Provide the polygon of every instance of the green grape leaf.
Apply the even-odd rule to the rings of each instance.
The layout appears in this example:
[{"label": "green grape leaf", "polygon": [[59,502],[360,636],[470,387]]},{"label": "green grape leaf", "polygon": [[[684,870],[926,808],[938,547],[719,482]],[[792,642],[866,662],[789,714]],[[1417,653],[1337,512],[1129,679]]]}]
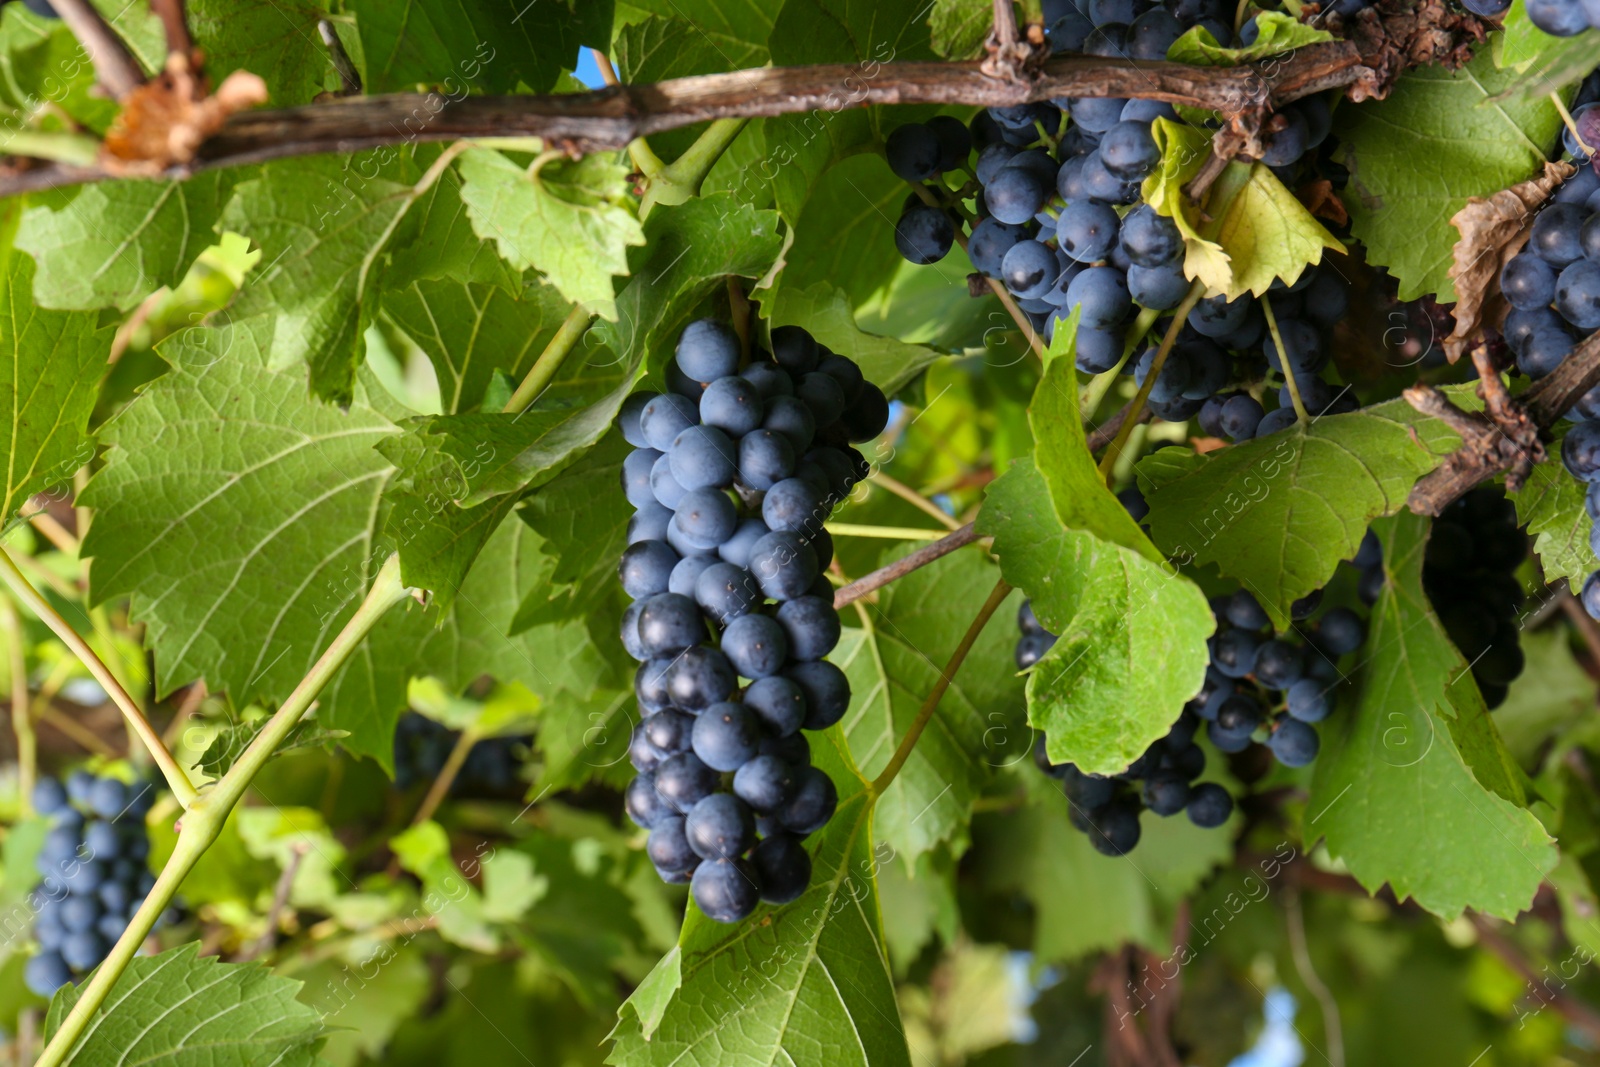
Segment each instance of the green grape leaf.
[{"label": "green grape leaf", "polygon": [[1460,655],[1448,639],[1422,592],[1421,572],[1429,522],[1405,513],[1374,526],[1383,545],[1387,583],[1372,611],[1365,662],[1358,668],[1354,691],[1322,726],[1322,750],[1315,764],[1305,830],[1306,840],[1322,834],[1329,850],[1371,892],[1387,882],[1400,900],[1411,898],[1434,914],[1453,919],[1468,907],[1510,920],[1528,906],[1557,854],[1535,815],[1522,808],[1515,770]]},{"label": "green grape leaf", "polygon": [[33,295],[39,306],[82,310],[105,307],[129,310],[158,288],[178,284],[201,251],[215,242],[214,226],[222,206],[244,171],[221,169],[203,172],[183,182],[117,181],[94,184],[43,194],[25,211],[15,245],[33,256],[37,264]]},{"label": "green grape leaf", "polygon": [[992,536],[1005,578],[1030,596],[1036,616],[1059,640],[1027,675],[1028,723],[1046,734],[1046,750],[1053,763],[1071,762],[1090,773],[1119,773],[1169,730],[1185,703],[1199,690],[1209,658],[1205,644],[1215,625],[1204,595],[1191,581],[1135,550],[1072,527],[1057,510],[1049,483],[1031,461],[1019,460],[989,487],[978,523],[980,533]]},{"label": "green grape leaf", "polygon": [[371,94],[414,90],[418,85],[437,86],[454,99],[470,93],[550,92],[563,70],[570,67],[580,46],[604,47],[609,43],[612,11],[611,0],[545,0],[529,4],[484,4],[461,0],[350,0],[365,59],[365,87]]},{"label": "green grape leaf", "polygon": [[[870,776],[882,771],[920,710],[966,628],[1000,577],[998,569],[979,554],[962,552],[911,573],[880,592],[878,604],[864,604],[851,622],[829,658],[846,672],[853,695],[843,726],[857,764]],[[920,855],[965,832],[973,802],[998,767],[1016,758],[1015,753],[989,745],[993,737],[1018,735],[1022,692],[1010,658],[1016,632],[997,618],[984,628],[900,773],[878,801],[874,831],[912,870]],[[902,557],[917,546],[897,544],[884,552],[885,562]]]},{"label": "green grape leaf", "polygon": [[[67,25],[61,19],[47,19],[24,8],[10,7],[0,17],[0,100],[14,113],[6,118],[8,139],[30,127],[53,133],[69,132],[72,122],[97,135],[104,135],[120,110],[118,103],[99,90],[92,62]],[[97,0],[95,6],[122,38],[146,72],[159,70],[167,52],[158,18],[144,5],[125,4],[116,0]]]},{"label": "green grape leaf", "polygon": [[1225,293],[1231,299],[1247,291],[1261,296],[1277,277],[1291,283],[1308,267],[1320,261],[1324,248],[1342,252],[1343,247],[1264,164],[1231,163],[1211,187],[1203,207],[1188,199],[1182,188],[1197,173],[1207,157],[1209,141],[1204,131],[1162,118],[1151,128],[1163,156],[1156,170],[1143,182],[1144,197],[1157,211],[1174,219],[1185,240],[1185,274],[1204,283],[1209,293]]},{"label": "green grape leaf", "polygon": [[623,458],[632,450],[619,433],[609,433],[593,451],[529,497],[517,516],[541,537],[543,550],[557,561],[548,584],[533,591],[519,609],[513,630],[520,630],[539,623],[580,616],[617,589],[616,567],[626,543],[627,524],[634,510],[622,493],[611,489],[620,484]]},{"label": "green grape leaf", "polygon": [[823,281],[802,290],[789,285],[780,289],[770,316],[771,325],[799,325],[836,353],[849,357],[859,365],[866,380],[877,384],[890,397],[943,354],[934,349],[864,332],[858,327],[847,294]]},{"label": "green grape leaf", "polygon": [[[34,304],[31,294],[36,270],[31,259],[7,247],[0,249],[0,358],[10,395],[3,405],[9,430],[5,437],[7,469],[0,506],[0,522],[11,522],[31,496],[47,489],[70,484],[76,471],[95,456],[87,430],[115,330],[100,327],[95,313],[47,310]],[[6,221],[0,221],[0,229],[9,228]]]},{"label": "green grape leaf", "polygon": [[[894,245],[894,227],[907,195],[906,184],[889,170],[866,130],[860,143],[837,142],[837,152],[846,158],[814,160],[818,171],[809,183],[800,188],[805,156],[824,147],[804,139],[808,132],[799,126],[782,132],[769,124],[765,135],[791,138],[775,142],[770,154],[745,172],[745,179],[779,194],[778,206],[795,231],[794,243],[784,253],[785,266],[777,281],[779,290],[823,285],[844,290],[850,301],[860,304],[878,293],[906,262]],[[945,314],[953,301],[970,302],[991,316],[989,323],[1010,322],[994,300],[968,300],[965,281],[972,268],[958,245],[942,261],[912,269],[932,276],[941,283]],[[775,167],[777,176],[763,179],[756,177]]]},{"label": "green grape leaf", "polygon": [[1490,100],[1520,77],[1514,70],[1496,70],[1487,52],[1457,71],[1430,65],[1405,72],[1388,98],[1336,110],[1334,135],[1340,143],[1340,159],[1352,173],[1343,195],[1355,236],[1365,244],[1369,261],[1385,266],[1397,278],[1402,301],[1433,293],[1443,303],[1457,298],[1449,271],[1458,234],[1449,221],[1471,196],[1486,197],[1531,177],[1541,169],[1562,125],[1554,104],[1543,98],[1519,104]]},{"label": "green grape leaf", "polygon": [[[689,23],[700,33],[708,44],[728,59],[724,69],[764,66],[769,59],[768,42],[772,32],[775,11],[782,5],[751,4],[735,0],[624,0],[627,8],[663,19],[676,19]],[[734,62],[738,57],[749,57],[747,62]],[[625,30],[619,29],[617,36],[619,42]]]},{"label": "green grape leaf", "polygon": [[415,169],[407,158],[377,165],[377,155],[341,160],[319,157],[283,161],[262,166],[259,176],[239,184],[221,216],[220,227],[248,236],[261,248],[262,262],[246,279],[230,311],[239,319],[271,314],[274,318],[269,363],[275,370],[304,360],[310,364],[312,388],[320,395],[344,403],[352,398],[356,373],[365,355],[364,332],[376,308],[376,298],[390,243],[411,233],[406,216],[420,194],[414,187]]},{"label": "green grape leaf", "polygon": [[1047,485],[1055,512],[1066,528],[1085,531],[1101,539],[1135,551],[1154,564],[1165,565],[1165,558],[1108,488],[1090,452],[1078,411],[1077,377],[1074,367],[1074,342],[1077,319],[1075,310],[1061,330],[1069,339],[1064,343],[1059,338],[1029,406],[1029,421],[1036,442],[1034,463]]},{"label": "green grape leaf", "polygon": [[179,334],[161,349],[175,364],[101,431],[110,452],[81,501],[96,510],[96,521],[85,541],[94,603],[128,595],[159,665],[160,697],[199,676],[244,704],[287,695],[366,589],[377,564],[378,502],[392,469],[372,447],[398,430],[363,387],[343,412],[309,398],[298,375],[274,373],[262,365],[270,348],[271,323],[260,319]]},{"label": "green grape leaf", "polygon": [[871,824],[873,797],[849,760],[840,731],[835,727],[813,741],[818,764],[834,777],[841,798],[835,815],[823,830],[807,839],[813,866],[809,888],[788,905],[761,908],[746,922],[727,926],[707,919],[692,904],[676,950],[665,958],[620,1010],[608,1063],[623,1067],[675,1064],[690,1067],[734,1063],[810,1063],[826,1048],[828,1064],[909,1067],[910,1063],[883,947],[875,870],[884,861],[873,849]]},{"label": "green grape leaf", "polygon": [[1204,66],[1229,66],[1242,64],[1314,44],[1336,40],[1333,34],[1305,23],[1284,12],[1265,11],[1255,14],[1257,37],[1250,45],[1243,47],[1222,47],[1205,26],[1193,26],[1168,49],[1167,60]]},{"label": "green grape leaf", "polygon": [[1522,673],[1512,682],[1505,700],[1494,711],[1493,720],[1509,752],[1518,765],[1531,773],[1548,751],[1547,742],[1590,715],[1595,705],[1596,684],[1572,655],[1566,630],[1556,627],[1539,630],[1523,629],[1518,642],[1527,663]]},{"label": "green grape leaf", "polygon": [[[161,1067],[309,1067],[322,1063],[316,1054],[323,1033],[320,1014],[295,998],[303,983],[276,976],[261,963],[230,964],[199,955],[198,941],[152,956],[134,956],[91,1019],[68,1058],[79,1063],[133,1062]],[[81,996],[84,987],[68,984],[53,998],[46,1021],[46,1040],[53,1036]]]},{"label": "green grape leaf", "polygon": [[673,78],[760,67],[767,59],[766,39],[745,41],[710,36],[699,22],[679,16],[669,18],[653,16],[619,29],[611,46],[619,78],[625,84],[653,83]]},{"label": "green grape leaf", "polygon": [[[1516,507],[1519,519],[1535,537],[1533,549],[1539,560],[1546,582],[1552,584],[1565,577],[1574,595],[1582,590],[1585,580],[1600,567],[1590,543],[1590,533],[1595,523],[1588,515],[1585,504],[1587,485],[1570,476],[1557,458],[1533,468],[1523,488],[1509,497]],[[1559,457],[1561,438],[1548,445],[1550,456]]]},{"label": "green grape leaf", "polygon": [[635,716],[635,697],[632,689],[599,691],[586,700],[565,699],[543,707],[535,741],[543,763],[535,784],[540,792],[550,793],[572,789],[597,781],[622,792],[636,774],[626,755]]},{"label": "green grape leaf", "polygon": [[[200,770],[213,779],[218,779],[228,771],[258,733],[264,722],[237,722],[222,726],[196,763]],[[312,718],[300,721],[273,751],[274,757],[296,749],[315,747],[329,747],[335,742],[349,736],[347,731],[325,729]]]},{"label": "green grape leaf", "polygon": [[311,103],[318,92],[340,83],[318,29],[318,22],[330,13],[326,0],[190,0],[187,6],[188,21],[196,46],[204,52],[208,77],[217,85],[230,73],[241,69],[260,76],[266,83],[271,104],[280,108]]},{"label": "green grape leaf", "polygon": [[1504,99],[1526,102],[1577,83],[1593,69],[1593,58],[1600,43],[1600,32],[1586,31],[1572,37],[1554,37],[1539,29],[1527,16],[1525,0],[1514,0],[1503,19],[1503,33],[1491,39],[1494,59],[1498,68],[1515,68],[1521,76],[1500,94]]},{"label": "green grape leaf", "polygon": [[927,17],[933,51],[943,58],[953,60],[966,60],[980,57],[992,25],[993,5],[982,0],[934,0]]},{"label": "green grape leaf", "polygon": [[484,241],[495,241],[503,258],[520,270],[535,268],[566,298],[609,320],[617,317],[611,277],[629,273],[627,247],[645,243],[645,236],[629,200],[628,165],[613,154],[597,153],[576,161],[552,160],[528,169],[492,149],[474,148],[463,153],[459,165],[463,183],[461,194],[476,232]]},{"label": "green grape leaf", "polygon": [[1291,603],[1327,583],[1339,561],[1353,557],[1371,520],[1401,510],[1413,483],[1460,441],[1439,421],[1422,418],[1399,398],[1347,414],[1326,416],[1201,456],[1185,449],[1163,449],[1143,459],[1136,469],[1151,511],[1146,521],[1156,543],[1177,565],[1213,564],[1256,596],[1280,630],[1288,626]]},{"label": "green grape leaf", "polygon": [[570,307],[552,288],[534,284],[517,294],[491,284],[432,279],[416,281],[404,288],[388,288],[382,295],[383,312],[427,355],[439,379],[443,411],[453,413],[474,410],[480,405],[495,373],[503,373],[520,380],[555,333]]}]

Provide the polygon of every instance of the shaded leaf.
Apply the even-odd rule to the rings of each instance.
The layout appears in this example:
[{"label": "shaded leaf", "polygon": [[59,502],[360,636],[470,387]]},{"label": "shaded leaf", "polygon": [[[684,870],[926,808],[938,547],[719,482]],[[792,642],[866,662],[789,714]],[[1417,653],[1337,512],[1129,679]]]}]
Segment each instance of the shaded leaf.
[{"label": "shaded leaf", "polygon": [[1428,522],[1407,513],[1377,524],[1388,582],[1372,611],[1368,658],[1358,672],[1355,691],[1322,726],[1323,748],[1315,764],[1305,835],[1324,834],[1328,849],[1371,892],[1387,882],[1401,900],[1410,898],[1437,915],[1451,919],[1469,907],[1509,919],[1528,906],[1557,853],[1537,819],[1504,793],[1521,785],[1461,656],[1446,636],[1420,588]]},{"label": "shaded leaf", "polygon": [[860,367],[866,380],[878,385],[890,397],[942,354],[934,349],[864,332],[857,325],[849,300],[843,291],[823,282],[804,289],[786,286],[779,290],[770,318],[771,325],[797,325],[804,328],[829,349],[854,360]]},{"label": "shaded leaf", "polygon": [[[134,956],[88,1024],[69,1058],[80,1063],[133,1062],[168,1067],[313,1067],[322,1030],[319,1013],[295,999],[302,983],[276,977],[261,963],[229,964],[198,955],[199,943],[190,943],[154,956]],[[53,998],[46,1022],[46,1038],[53,1036],[82,993],[82,987],[68,984]]]},{"label": "shaded leaf", "polygon": [[[1580,592],[1587,577],[1600,567],[1589,540],[1594,521],[1589,518],[1585,505],[1586,485],[1569,475],[1558,460],[1534,466],[1523,488],[1509,497],[1515,505],[1519,519],[1535,537],[1533,548],[1547,583],[1555,583],[1564,577],[1574,595]],[[1562,441],[1558,439],[1548,446],[1551,457],[1559,456]]]}]

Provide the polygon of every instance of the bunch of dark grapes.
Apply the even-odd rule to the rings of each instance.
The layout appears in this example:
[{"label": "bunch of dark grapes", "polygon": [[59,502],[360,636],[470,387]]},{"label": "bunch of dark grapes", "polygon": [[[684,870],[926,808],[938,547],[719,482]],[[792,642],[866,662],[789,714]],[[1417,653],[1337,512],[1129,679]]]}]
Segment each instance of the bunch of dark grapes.
[{"label": "bunch of dark grapes", "polygon": [[[1191,287],[1184,271],[1185,244],[1175,222],[1141,202],[1141,184],[1161,159],[1151,122],[1177,116],[1168,104],[1135,99],[1063,98],[1046,103],[987,109],[965,126],[950,116],[898,127],[886,139],[887,160],[895,173],[921,189],[907,200],[896,229],[897,248],[911,263],[932,263],[948,253],[970,200],[972,224],[966,247],[976,271],[1003,284],[1047,340],[1075,310],[1080,316],[1075,348],[1078,369],[1097,375],[1120,365],[1143,386],[1170,322],[1158,320],[1149,338],[1126,337],[1141,310],[1170,311],[1182,305]],[[1199,414],[1207,432],[1239,441],[1284,428],[1296,419],[1285,375],[1290,369],[1309,415],[1355,410],[1356,402],[1320,377],[1330,355],[1329,331],[1347,313],[1348,289],[1331,268],[1309,268],[1290,286],[1277,281],[1266,296],[1278,328],[1275,340],[1261,300],[1206,298],[1190,311],[1152,388],[1149,407],[1158,418],[1179,422]],[[1165,58],[1168,49],[1189,26],[1204,25],[1223,43],[1230,41],[1231,6],[1184,0],[1162,7],[1143,0],[1091,0],[1083,10],[1066,3],[1048,31],[1052,49],[1149,60]],[[1326,100],[1312,96],[1280,110],[1269,127],[1262,161],[1293,183],[1300,160],[1326,140],[1332,124]],[[952,191],[940,176],[956,171],[971,175],[964,187]],[[1125,345],[1138,348],[1125,362]],[[1269,412],[1261,398],[1277,400]]]},{"label": "bunch of dark grapes", "polygon": [[[1052,764],[1045,751],[1045,739],[1042,734],[1035,743],[1034,760],[1042,772],[1060,781],[1069,802],[1069,819],[1074,827],[1088,835],[1091,844],[1102,853],[1115,856],[1127,854],[1140,838],[1140,813],[1146,808],[1165,818],[1184,810],[1196,825],[1208,828],[1223,825],[1234,808],[1229,792],[1217,783],[1196,783],[1206,764],[1204,751],[1193,741],[1201,720],[1187,707],[1165,737],[1155,742],[1122,773],[1111,776],[1087,775],[1072,764]],[[1028,600],[1023,602],[1016,617],[1020,633],[1015,655],[1018,669],[1029,670],[1051,648],[1057,639],[1039,623]]]},{"label": "bunch of dark grapes", "polygon": [[32,897],[36,912],[34,932],[41,950],[26,963],[25,980],[29,990],[47,998],[63,985],[82,978],[103,960],[155,883],[147,867],[149,843],[144,817],[154,802],[154,788],[146,783],[127,784],[112,777],[97,777],[79,769],[68,776],[65,785],[53,778],[41,778],[32,792],[34,810],[52,823],[35,864],[43,879]]},{"label": "bunch of dark grapes", "polygon": [[1434,522],[1427,545],[1423,575],[1424,588],[1450,638],[1471,665],[1472,673],[1490,710],[1504,702],[1509,684],[1523,671],[1524,657],[1519,645],[1519,612],[1526,595],[1513,573],[1527,556],[1530,540],[1518,524],[1514,506],[1499,486],[1480,485],[1449,506]]},{"label": "bunch of dark grapes", "polygon": [[1324,611],[1315,623],[1309,622],[1322,604],[1320,589],[1291,604],[1292,626],[1278,635],[1255,597],[1243,589],[1211,601],[1218,629],[1209,641],[1211,660],[1201,692],[1188,708],[1207,723],[1207,736],[1221,752],[1242,752],[1258,739],[1284,766],[1303,767],[1314,761],[1321,743],[1314,725],[1331,714],[1343,675],[1338,660],[1360,648],[1366,637],[1366,621],[1350,608],[1336,607]]},{"label": "bunch of dark grapes", "polygon": [[[1591,28],[1600,28],[1600,6],[1585,0],[1527,0],[1525,7],[1529,21],[1546,33],[1558,37],[1570,37],[1578,35]],[[1482,14],[1473,4],[1463,0],[1464,5],[1475,13]]]},{"label": "bunch of dark grapes", "polygon": [[798,897],[810,882],[811,862],[801,840],[827,823],[837,805],[836,785],[812,763],[804,730],[823,730],[843,718],[851,695],[844,672],[824,659],[842,634],[825,571],[834,554],[823,520],[868,471],[864,457],[850,444],[876,438],[888,421],[888,401],[851,360],[831,353],[796,326],[772,330],[771,349],[742,366],[740,341],[730,327],[710,319],[692,322],[680,336],[666,394],[634,394],[622,409],[621,433],[636,449],[623,463],[623,488],[635,508],[618,574],[632,602],[621,622],[624,647],[640,664],[635,680],[641,720],[629,746],[637,776],[626,791],[627,813],[649,832],[647,852],[664,881],[689,884],[699,909],[715,920],[732,923],[750,915],[760,900],[782,904]]},{"label": "bunch of dark grapes", "polygon": [[[420,781],[431,781],[439,776],[460,737],[459,732],[415,712],[407,712],[397,723],[394,741],[395,785],[402,790]],[[519,773],[521,752],[529,742],[529,738],[484,738],[474,744],[453,781],[449,794],[454,797],[492,799],[516,794],[523,786]]]}]

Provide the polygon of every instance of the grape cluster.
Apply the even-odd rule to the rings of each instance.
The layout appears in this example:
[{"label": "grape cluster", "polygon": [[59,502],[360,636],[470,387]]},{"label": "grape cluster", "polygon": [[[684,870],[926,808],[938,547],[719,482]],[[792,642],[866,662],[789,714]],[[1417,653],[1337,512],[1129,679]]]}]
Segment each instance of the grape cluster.
[{"label": "grape cluster", "polygon": [[42,778],[33,789],[32,802],[37,814],[48,817],[51,825],[35,864],[43,879],[33,896],[36,913],[34,932],[42,950],[25,964],[25,980],[29,990],[47,998],[62,986],[84,976],[104,959],[155,882],[146,864],[149,842],[144,817],[154,802],[154,788],[145,782],[129,785],[113,777],[98,777],[80,770],[69,775],[64,785],[54,778]]},{"label": "grape cluster", "polygon": [[831,353],[798,327],[773,328],[770,349],[742,367],[740,341],[729,326],[706,318],[689,324],[679,339],[666,394],[634,394],[622,408],[622,436],[636,448],[623,463],[623,489],[635,508],[618,574],[632,602],[622,618],[622,642],[639,666],[635,686],[641,717],[628,749],[638,775],[625,793],[629,817],[649,831],[647,851],[660,876],[670,883],[688,882],[699,909],[715,920],[732,923],[750,915],[761,899],[780,904],[797,898],[809,883],[811,864],[801,840],[830,820],[837,803],[836,787],[824,771],[812,766],[804,730],[823,730],[842,719],[851,695],[844,672],[824,659],[842,634],[825,570],[834,550],[823,521],[868,470],[854,443],[876,438],[888,421],[888,401],[851,360]]},{"label": "grape cluster", "polygon": [[[1075,346],[1077,368],[1093,375],[1121,366],[1143,386],[1160,346],[1125,335],[1142,310],[1170,311],[1182,305],[1191,287],[1184,270],[1185,243],[1174,221],[1141,202],[1141,183],[1161,160],[1151,123],[1158,117],[1177,118],[1170,105],[1138,99],[1064,98],[1045,103],[987,109],[965,126],[948,115],[896,128],[885,141],[889,167],[920,190],[906,200],[896,231],[897,248],[911,263],[932,263],[948,253],[970,198],[973,224],[965,247],[977,272],[1003,284],[1047,341],[1075,310],[1080,315]],[[1291,286],[1278,281],[1266,296],[1278,328],[1275,337],[1258,299],[1205,299],[1190,311],[1152,388],[1149,405],[1158,418],[1179,422],[1199,414],[1209,433],[1238,441],[1286,427],[1296,419],[1285,374],[1292,370],[1304,405],[1312,415],[1352,410],[1358,405],[1319,377],[1331,353],[1329,331],[1346,313],[1349,295],[1341,278],[1330,268],[1310,268]],[[1200,0],[1173,0],[1168,8],[1140,0],[1091,0],[1083,10],[1067,3],[1048,31],[1053,50],[1160,60],[1188,26],[1203,25],[1226,44],[1231,10]],[[1301,159],[1324,143],[1332,126],[1327,101],[1313,96],[1281,110],[1268,130],[1263,161],[1291,183]],[[941,176],[960,170],[973,179],[952,192]],[[1268,412],[1260,398],[1276,389],[1277,409]],[[1157,320],[1154,337],[1163,336],[1171,323]],[[1126,341],[1138,348],[1125,362]]]},{"label": "grape cluster", "polygon": [[1519,645],[1520,625],[1518,615],[1526,595],[1513,573],[1529,553],[1529,538],[1518,526],[1515,508],[1502,489],[1491,484],[1476,487],[1444,510],[1434,522],[1426,551],[1423,574],[1424,589],[1448,635],[1467,660],[1488,708],[1497,708],[1505,699],[1509,684],[1522,673],[1525,659]]},{"label": "grape cluster", "polygon": [[[1255,596],[1243,589],[1211,601],[1218,631],[1209,639],[1210,659],[1205,682],[1188,709],[1207,723],[1207,736],[1220,751],[1234,753],[1246,750],[1258,737],[1279,762],[1292,768],[1310,765],[1319,751],[1320,739],[1313,725],[1330,715],[1343,674],[1338,665],[1340,658],[1356,651],[1366,640],[1366,622],[1354,610],[1338,606],[1323,612],[1315,624],[1294,627],[1277,635]],[[1323,593],[1319,589],[1291,604],[1291,619],[1296,623],[1307,623],[1320,607]]]},{"label": "grape cluster", "polygon": [[[1111,776],[1087,775],[1071,763],[1055,764],[1048,759],[1043,734],[1036,741],[1033,756],[1038,769],[1061,782],[1069,803],[1069,819],[1074,827],[1087,835],[1095,850],[1118,857],[1134,848],[1140,837],[1140,813],[1146,808],[1165,818],[1184,810],[1195,825],[1208,828],[1222,825],[1233,810],[1233,800],[1225,788],[1216,783],[1195,781],[1205,769],[1205,752],[1193,741],[1201,720],[1187,707],[1166,735],[1154,743],[1122,773]],[[1029,600],[1023,602],[1016,617],[1020,634],[1014,658],[1020,671],[1032,668],[1057,640],[1038,622]]]},{"label": "grape cluster", "polygon": [[[407,712],[397,723],[394,741],[395,786],[403,790],[418,782],[437,779],[460,737],[459,732],[415,712]],[[520,791],[520,750],[529,743],[530,737],[483,738],[474,744],[453,781],[449,794],[454,797],[497,798]]]}]

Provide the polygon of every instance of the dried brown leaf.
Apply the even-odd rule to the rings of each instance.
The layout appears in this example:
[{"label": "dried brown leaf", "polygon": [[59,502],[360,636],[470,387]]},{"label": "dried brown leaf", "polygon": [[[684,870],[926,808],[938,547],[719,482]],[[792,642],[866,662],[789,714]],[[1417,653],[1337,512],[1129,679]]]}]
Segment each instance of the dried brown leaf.
[{"label": "dried brown leaf", "polygon": [[1331,181],[1326,178],[1302,184],[1296,191],[1296,197],[1312,215],[1327,220],[1337,227],[1347,226],[1349,222],[1348,212],[1341,197],[1334,191]]},{"label": "dried brown leaf", "polygon": [[1461,235],[1453,250],[1454,262],[1449,272],[1458,293],[1453,331],[1444,341],[1445,352],[1452,363],[1460,358],[1485,323],[1499,328],[1509,310],[1499,290],[1498,278],[1503,265],[1524,246],[1537,210],[1563,180],[1575,173],[1575,167],[1566,163],[1547,161],[1542,174],[1486,198],[1473,197],[1450,219]]},{"label": "dried brown leaf", "polygon": [[202,141],[220,129],[229,115],[265,103],[268,95],[264,81],[256,75],[239,70],[230,74],[213,94],[207,95],[207,82],[180,53],[171,53],[163,73],[124,96],[122,110],[105,137],[100,162],[111,172],[124,175],[154,175],[173,165],[190,162]]}]

